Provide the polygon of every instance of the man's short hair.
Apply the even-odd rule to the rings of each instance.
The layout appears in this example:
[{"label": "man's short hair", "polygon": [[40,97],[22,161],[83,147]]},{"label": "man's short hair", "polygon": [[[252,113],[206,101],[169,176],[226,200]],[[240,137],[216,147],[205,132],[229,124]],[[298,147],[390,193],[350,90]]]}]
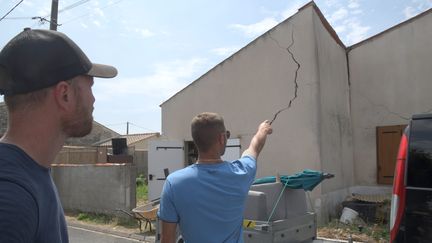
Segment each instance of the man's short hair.
[{"label": "man's short hair", "polygon": [[30,109],[42,103],[43,103],[48,95],[49,90],[53,87],[49,87],[47,88],[42,89],[29,93],[10,96],[6,96],[4,97],[4,101],[6,105],[9,112],[13,112],[19,110],[26,111],[24,110]]},{"label": "man's short hair", "polygon": [[[13,112],[19,110],[25,111],[27,109],[32,109],[45,101],[48,95],[49,90],[53,88],[54,86],[49,87],[28,93],[9,96],[5,96],[4,99],[6,105],[9,112]],[[77,77],[73,77],[75,78],[65,81],[70,84],[75,93],[79,92],[78,89],[77,82],[75,81]]]},{"label": "man's short hair", "polygon": [[191,131],[193,140],[199,151],[203,152],[207,152],[216,141],[220,133],[224,132],[225,130],[224,122],[223,118],[219,115],[215,113],[205,112],[198,115],[192,119],[191,126]]}]

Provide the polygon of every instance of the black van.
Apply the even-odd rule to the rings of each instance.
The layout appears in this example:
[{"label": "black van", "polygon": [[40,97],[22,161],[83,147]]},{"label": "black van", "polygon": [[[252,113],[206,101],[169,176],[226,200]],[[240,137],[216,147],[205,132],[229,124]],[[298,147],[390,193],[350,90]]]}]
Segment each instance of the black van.
[{"label": "black van", "polygon": [[422,114],[413,116],[401,139],[395,170],[393,188],[390,221],[390,242],[407,242],[411,243],[420,242],[432,242],[432,114]]}]

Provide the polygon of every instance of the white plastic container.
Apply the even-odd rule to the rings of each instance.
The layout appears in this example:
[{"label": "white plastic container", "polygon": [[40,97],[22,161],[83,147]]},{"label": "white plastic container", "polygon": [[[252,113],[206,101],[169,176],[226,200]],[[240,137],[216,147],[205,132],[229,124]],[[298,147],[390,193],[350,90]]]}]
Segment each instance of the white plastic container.
[{"label": "white plastic container", "polygon": [[344,206],[341,217],[340,218],[340,222],[347,224],[351,224],[355,218],[357,218],[359,214],[355,210],[345,207]]}]

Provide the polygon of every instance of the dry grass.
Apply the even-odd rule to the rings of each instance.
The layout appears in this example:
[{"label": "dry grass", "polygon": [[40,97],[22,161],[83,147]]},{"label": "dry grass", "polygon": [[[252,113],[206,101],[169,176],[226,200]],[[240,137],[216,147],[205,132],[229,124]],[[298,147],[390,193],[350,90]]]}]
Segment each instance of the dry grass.
[{"label": "dry grass", "polygon": [[372,242],[385,243],[389,242],[389,234],[388,225],[384,224],[365,224],[362,222],[355,222],[351,225],[341,223],[337,220],[333,220],[333,221],[323,227],[319,227],[317,233],[318,237],[328,238],[342,240],[347,240],[351,239],[358,242]]}]

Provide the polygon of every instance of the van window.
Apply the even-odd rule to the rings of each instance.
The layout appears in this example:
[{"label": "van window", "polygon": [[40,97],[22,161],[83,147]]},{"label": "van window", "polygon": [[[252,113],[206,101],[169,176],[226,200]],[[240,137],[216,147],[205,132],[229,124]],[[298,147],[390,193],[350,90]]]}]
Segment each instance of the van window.
[{"label": "van window", "polygon": [[418,120],[413,120],[411,124],[411,128],[409,138],[409,143],[408,160],[409,162],[407,166],[407,186],[411,187],[432,188],[432,119],[420,119]]}]

